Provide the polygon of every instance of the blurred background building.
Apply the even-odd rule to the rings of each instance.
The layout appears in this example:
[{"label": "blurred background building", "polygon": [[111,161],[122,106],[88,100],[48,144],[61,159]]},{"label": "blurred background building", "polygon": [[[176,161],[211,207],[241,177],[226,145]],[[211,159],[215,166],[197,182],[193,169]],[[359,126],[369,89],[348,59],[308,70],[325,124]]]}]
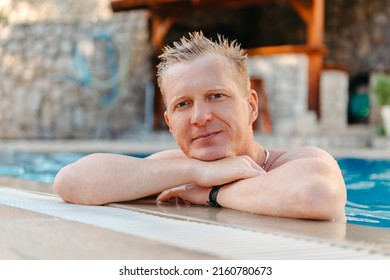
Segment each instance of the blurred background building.
[{"label": "blurred background building", "polygon": [[[113,13],[110,0],[89,0],[81,1],[59,0],[1,0],[0,5],[0,139],[127,139],[143,133],[166,133],[163,121],[156,126],[153,119],[156,110],[155,97],[153,89],[155,54],[151,41],[151,24],[148,11],[144,9]],[[254,55],[249,58],[248,65],[251,76],[261,80],[266,94],[272,129],[269,135],[286,139],[290,136],[317,139],[319,145],[335,145],[370,146],[375,145],[381,123],[375,99],[369,94],[373,78],[378,73],[390,71],[390,0],[367,1],[359,0],[326,0],[324,11],[324,35],[323,42],[326,49],[319,83],[320,99],[319,115],[308,107],[308,56],[304,53],[292,53],[272,55]],[[279,0],[233,9],[216,9],[178,16],[164,39],[164,44],[169,44],[192,31],[203,30],[206,36],[215,38],[217,33],[239,41],[244,48],[290,44],[303,44],[306,39],[306,25],[290,4],[297,1]],[[264,128],[260,123],[256,132],[263,133]],[[312,2],[301,0],[302,5]]]}]

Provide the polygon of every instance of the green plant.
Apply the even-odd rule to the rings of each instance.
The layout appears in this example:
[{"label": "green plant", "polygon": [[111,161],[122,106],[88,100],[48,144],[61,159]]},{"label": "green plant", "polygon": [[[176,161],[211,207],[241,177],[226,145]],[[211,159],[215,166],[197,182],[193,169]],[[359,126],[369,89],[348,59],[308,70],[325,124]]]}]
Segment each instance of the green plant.
[{"label": "green plant", "polygon": [[390,105],[390,76],[388,75],[382,75],[380,76],[379,76],[373,88],[373,93],[377,96],[378,102],[380,106],[389,105]]},{"label": "green plant", "polygon": [[386,131],[384,126],[383,123],[382,123],[378,129],[377,131],[377,135],[380,136],[386,136]]}]

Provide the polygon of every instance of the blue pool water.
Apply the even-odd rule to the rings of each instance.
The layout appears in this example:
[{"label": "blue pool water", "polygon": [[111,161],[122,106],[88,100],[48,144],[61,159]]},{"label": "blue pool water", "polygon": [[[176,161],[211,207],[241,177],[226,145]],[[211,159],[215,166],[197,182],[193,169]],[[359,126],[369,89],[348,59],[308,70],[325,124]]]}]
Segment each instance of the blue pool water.
[{"label": "blue pool water", "polygon": [[347,186],[347,200],[346,210],[348,223],[359,224],[381,227],[390,228],[390,160],[372,160],[352,158],[337,159],[340,166]]},{"label": "blue pool water", "polygon": [[[339,158],[337,160],[341,168],[347,187],[347,193],[348,199],[346,209],[348,223],[387,228],[390,228],[390,160],[372,160],[352,158]],[[85,155],[81,153],[26,153],[0,152],[0,176],[13,177],[37,181],[48,182],[52,182],[59,169],[65,165],[75,161]],[[145,157],[144,153],[134,156]]]}]

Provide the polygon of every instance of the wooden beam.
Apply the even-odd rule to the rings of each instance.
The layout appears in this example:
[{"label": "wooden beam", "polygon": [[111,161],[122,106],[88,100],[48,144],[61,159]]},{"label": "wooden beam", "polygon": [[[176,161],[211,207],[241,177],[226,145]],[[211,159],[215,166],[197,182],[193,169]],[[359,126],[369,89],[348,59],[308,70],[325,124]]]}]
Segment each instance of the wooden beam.
[{"label": "wooden beam", "polygon": [[150,2],[152,1],[148,0],[112,0],[111,3],[111,7],[114,13],[115,12],[126,11],[131,10],[144,9],[148,9],[151,3]]},{"label": "wooden beam", "polygon": [[323,45],[316,46],[308,45],[281,45],[279,46],[268,46],[255,48],[251,48],[247,50],[247,54],[250,56],[259,55],[273,55],[278,54],[297,53],[301,53],[310,54],[315,53],[320,54],[322,55],[328,51],[326,47]]},{"label": "wooden beam", "polygon": [[278,3],[283,4],[288,3],[289,0],[111,0],[111,7],[114,12],[125,11],[140,9],[146,9],[150,10],[154,12],[174,14],[175,13],[188,13],[196,11],[208,10],[217,9],[236,9],[241,7],[258,5],[262,4],[273,3]]},{"label": "wooden beam", "polygon": [[290,3],[298,14],[306,24],[308,24],[310,20],[311,16],[311,4],[309,4],[309,6],[304,5],[303,3],[298,0],[290,0]]},{"label": "wooden beam", "polygon": [[176,19],[175,17],[171,16],[168,17],[155,14],[151,14],[153,15],[151,16],[152,20],[151,40],[155,53],[157,54],[161,53],[163,45],[164,45],[164,41],[169,31],[173,25]]},{"label": "wooden beam", "polygon": [[324,27],[324,0],[312,0],[312,10],[310,19],[308,23],[307,42],[310,45],[320,45],[323,43]]}]

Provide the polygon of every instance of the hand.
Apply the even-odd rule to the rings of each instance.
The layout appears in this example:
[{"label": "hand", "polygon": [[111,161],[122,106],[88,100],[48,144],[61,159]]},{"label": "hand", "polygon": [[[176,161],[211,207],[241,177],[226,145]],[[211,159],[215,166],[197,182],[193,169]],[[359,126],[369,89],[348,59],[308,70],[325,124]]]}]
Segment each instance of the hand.
[{"label": "hand", "polygon": [[197,165],[195,165],[194,174],[194,181],[197,185],[205,187],[210,187],[230,183],[237,180],[246,179],[258,176],[266,172],[248,156],[235,156],[209,162],[197,161]]},{"label": "hand", "polygon": [[162,192],[156,199],[157,203],[166,202],[172,198],[179,198],[183,200],[185,204],[207,205],[208,197],[211,188],[203,187],[199,186],[195,184],[188,184],[185,185],[169,189]]}]

